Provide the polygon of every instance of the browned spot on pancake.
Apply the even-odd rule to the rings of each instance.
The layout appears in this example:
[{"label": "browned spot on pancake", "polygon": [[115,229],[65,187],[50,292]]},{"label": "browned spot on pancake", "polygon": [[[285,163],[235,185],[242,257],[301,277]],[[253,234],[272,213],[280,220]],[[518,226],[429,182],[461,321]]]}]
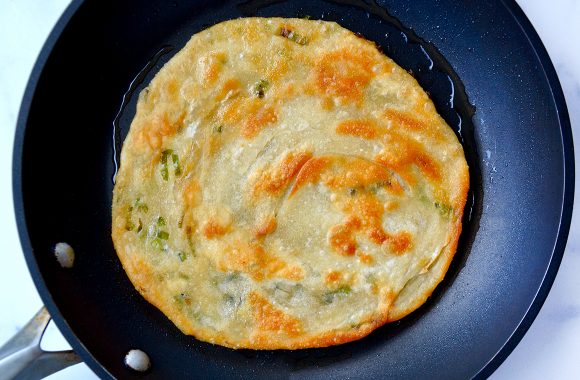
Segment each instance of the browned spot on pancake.
[{"label": "browned spot on pancake", "polygon": [[359,158],[340,156],[327,156],[323,157],[315,157],[306,162],[298,174],[296,181],[290,195],[292,195],[306,184],[310,183],[321,182],[331,189],[335,190],[348,188],[352,191],[362,188],[377,190],[383,188],[388,191],[395,194],[401,194],[404,190],[397,180],[392,177],[390,170],[386,167],[375,162]]},{"label": "browned spot on pancake", "polygon": [[235,97],[228,100],[222,107],[218,112],[218,115],[225,124],[236,124],[240,122],[243,118],[247,112],[248,106],[248,101],[244,100],[240,97]]},{"label": "browned spot on pancake", "polygon": [[372,67],[375,62],[367,51],[360,49],[354,51],[346,48],[331,52],[323,56],[315,65],[316,84],[318,89],[322,94],[337,97],[344,102],[353,102],[359,105],[362,101],[363,91],[370,81],[373,75]]},{"label": "browned spot on pancake", "polygon": [[362,252],[361,251],[358,255],[360,262],[364,263],[365,264],[371,264],[375,261],[374,260],[373,256]]},{"label": "browned spot on pancake", "polygon": [[272,233],[276,230],[277,226],[277,222],[275,217],[269,217],[264,221],[260,224],[257,227],[255,231],[255,236],[258,237],[263,237],[268,235]]},{"label": "browned spot on pancake", "polygon": [[242,38],[247,41],[251,43],[257,41],[260,37],[260,32],[261,32],[260,28],[255,25],[256,24],[249,23],[245,23],[243,28],[243,32],[241,32]]},{"label": "browned spot on pancake", "polygon": [[345,225],[350,229],[352,230],[356,230],[360,229],[363,224],[361,220],[358,215],[352,215],[347,217],[345,221]]},{"label": "browned spot on pancake", "polygon": [[286,267],[279,272],[278,275],[289,280],[295,281],[299,281],[303,279],[304,277],[304,273],[303,271],[300,267],[296,266],[292,266],[290,267]]},{"label": "browned spot on pancake", "polygon": [[323,96],[321,100],[321,105],[323,109],[328,110],[332,110],[334,106],[334,103],[331,97],[327,96]]},{"label": "browned spot on pancake", "polygon": [[342,275],[340,271],[330,271],[325,277],[325,282],[328,284],[332,284],[337,282],[342,279]]},{"label": "browned spot on pancake", "polygon": [[364,193],[354,197],[354,199],[349,199],[346,204],[345,211],[349,212],[350,210],[351,215],[355,215],[359,216],[364,227],[368,230],[378,230],[382,231],[381,220],[384,210],[383,206],[377,197],[371,193]]},{"label": "browned spot on pancake", "polygon": [[392,109],[385,110],[383,114],[387,119],[393,122],[398,130],[408,131],[419,134],[423,136],[427,136],[435,141],[442,141],[444,135],[438,132],[436,126],[440,124],[441,120],[435,115],[425,112],[425,103],[432,107],[431,103],[427,96],[423,94],[426,99],[418,99],[417,103],[411,111],[404,112]]},{"label": "browned spot on pancake", "polygon": [[409,250],[412,244],[412,238],[409,232],[401,232],[394,235],[389,236],[388,241],[389,246],[391,251],[396,254],[401,254]]},{"label": "browned spot on pancake", "polygon": [[413,180],[411,173],[411,164],[417,166],[420,170],[428,179],[438,182],[441,180],[441,174],[439,164],[426,152],[424,147],[417,141],[409,137],[390,131],[387,143],[390,147],[388,150],[384,150],[375,157],[375,161],[389,168],[398,173],[408,181],[412,182]]},{"label": "browned spot on pancake", "polygon": [[269,278],[273,275],[283,270],[288,265],[278,258],[267,253],[262,246],[255,246],[251,248],[253,254],[251,265],[246,269],[255,281],[262,281],[266,278]]},{"label": "browned spot on pancake", "polygon": [[367,230],[367,234],[370,240],[374,243],[378,245],[380,245],[385,241],[387,240],[388,236],[383,230],[382,228],[372,227]]},{"label": "browned spot on pancake", "polygon": [[401,188],[395,186],[399,184],[392,178],[391,174],[387,168],[378,164],[375,162],[362,159],[356,159],[341,157],[336,157],[333,161],[334,166],[332,174],[325,178],[324,183],[329,187],[333,189],[365,187],[372,185],[380,185],[396,193],[400,192]]},{"label": "browned spot on pancake", "polygon": [[290,197],[294,194],[302,187],[307,184],[312,183],[318,182],[322,173],[330,163],[330,160],[324,157],[313,157],[304,164],[298,174],[295,182],[290,193]]},{"label": "browned spot on pancake", "polygon": [[248,273],[250,266],[255,264],[256,250],[251,247],[241,245],[234,247],[229,247],[223,250],[221,260],[219,260],[217,266],[220,271],[225,272],[234,271]]},{"label": "browned spot on pancake", "polygon": [[385,212],[386,211],[392,211],[396,210],[399,206],[399,203],[396,201],[394,201],[390,200],[392,201],[387,201],[384,205]]},{"label": "browned spot on pancake", "polygon": [[165,88],[166,94],[170,96],[168,97],[174,97],[178,92],[179,88],[179,84],[177,80],[173,79],[171,80],[170,80],[166,83]]},{"label": "browned spot on pancake", "polygon": [[217,237],[225,235],[230,230],[230,226],[228,225],[221,224],[214,220],[210,219],[203,225],[202,231],[204,236],[209,239],[213,239]]},{"label": "browned spot on pancake", "polygon": [[361,220],[355,216],[349,216],[343,224],[332,226],[329,232],[329,241],[330,245],[335,251],[344,256],[351,256],[355,254],[358,246],[355,238],[354,237],[355,232],[361,228]]},{"label": "browned spot on pancake", "polygon": [[254,137],[258,135],[267,125],[277,122],[277,117],[276,113],[272,107],[263,107],[251,113],[244,124],[242,130],[242,134],[245,138],[249,139]]},{"label": "browned spot on pancake", "polygon": [[289,63],[289,59],[276,52],[272,51],[269,55],[260,54],[260,56],[264,58],[258,67],[261,72],[263,72],[265,77],[271,80],[276,80],[282,77],[286,73],[288,72]]},{"label": "browned spot on pancake", "polygon": [[150,119],[146,121],[144,126],[140,131],[138,137],[139,145],[146,144],[153,150],[158,150],[163,146],[164,138],[166,137],[175,135],[182,124],[185,117],[185,113],[183,113],[172,122],[165,112],[155,112]]},{"label": "browned spot on pancake", "polygon": [[385,233],[381,228],[376,228],[374,227],[367,230],[368,238],[373,242],[378,245],[380,245],[387,241],[390,252],[397,254],[401,254],[407,251],[411,247],[412,241],[411,235],[407,232],[401,232],[393,235]]},{"label": "browned spot on pancake", "polygon": [[336,127],[336,131],[338,134],[354,136],[359,137],[366,139],[375,139],[380,135],[376,125],[373,120],[347,120],[342,122]]},{"label": "browned spot on pancake", "polygon": [[301,335],[302,331],[302,324],[298,319],[291,316],[276,308],[265,298],[256,292],[251,292],[249,295],[249,302],[252,307],[254,319],[258,330],[263,331],[283,333],[291,337],[295,337]]},{"label": "browned spot on pancake", "polygon": [[202,58],[201,63],[203,66],[203,78],[206,85],[211,85],[217,80],[222,69],[223,64],[226,59],[226,54],[222,52],[214,52]]},{"label": "browned spot on pancake", "polygon": [[387,109],[384,113],[387,118],[397,123],[400,127],[405,128],[411,129],[415,131],[427,131],[429,128],[429,126],[413,117],[407,113],[402,112],[392,109]]},{"label": "browned spot on pancake", "polygon": [[343,225],[336,225],[330,228],[329,235],[329,241],[330,245],[335,251],[344,256],[351,256],[355,254],[357,247],[357,243],[353,236],[352,237],[353,233],[347,228]]},{"label": "browned spot on pancake", "polygon": [[198,181],[194,177],[187,180],[184,186],[182,198],[185,206],[188,207],[195,207],[199,202],[201,196],[200,189]]},{"label": "browned spot on pancake", "polygon": [[216,101],[221,101],[230,96],[236,93],[241,89],[241,85],[240,81],[234,78],[226,81],[224,84],[216,97]]},{"label": "browned spot on pancake", "polygon": [[295,266],[290,266],[281,259],[265,250],[261,245],[238,242],[234,246],[226,247],[223,251],[222,257],[218,262],[219,269],[224,272],[231,271],[237,271],[248,274],[256,281],[261,281],[272,278],[283,278],[296,281],[301,280],[304,274],[302,268]]},{"label": "browned spot on pancake", "polygon": [[415,164],[422,170],[424,174],[428,176],[429,178],[439,180],[441,176],[438,165],[436,164],[434,160],[429,157],[426,153],[417,152],[414,158]]},{"label": "browned spot on pancake", "polygon": [[271,170],[264,172],[256,184],[256,192],[265,192],[269,194],[278,194],[286,188],[304,165],[312,156],[312,152],[291,152],[287,154],[279,165]]},{"label": "browned spot on pancake", "polygon": [[275,108],[272,106],[264,104],[264,100],[259,98],[254,97],[248,98],[237,96],[227,99],[221,104],[217,111],[217,119],[224,124],[229,125],[241,125],[240,131],[242,136],[247,139],[255,138],[263,129],[277,121],[278,117]]},{"label": "browned spot on pancake", "polygon": [[[397,254],[401,254],[409,250],[412,244],[412,236],[407,232],[400,232],[393,234],[384,231],[382,224],[382,216],[385,210],[378,198],[373,193],[363,193],[350,198],[344,203],[343,210],[348,216],[343,224],[336,225],[331,228],[329,234],[329,242],[331,247],[337,252],[342,255],[351,256],[356,252],[357,248],[355,237],[359,231],[364,232],[370,241],[377,245],[387,244],[391,252]],[[359,254],[362,262],[364,256]]]}]

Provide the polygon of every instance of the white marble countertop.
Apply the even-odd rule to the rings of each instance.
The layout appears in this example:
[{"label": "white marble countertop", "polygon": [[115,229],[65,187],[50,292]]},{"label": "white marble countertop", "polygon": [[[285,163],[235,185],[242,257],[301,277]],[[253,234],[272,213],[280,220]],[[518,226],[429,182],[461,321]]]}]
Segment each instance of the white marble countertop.
[{"label": "white marble countertop", "polygon": [[[68,4],[70,0],[0,0],[0,211],[0,240],[3,244],[0,274],[0,346],[26,323],[42,305],[27,269],[23,256],[14,219],[11,183],[12,148],[16,119],[26,83],[38,53],[55,22]],[[535,379],[556,378],[565,380],[580,379],[580,291],[580,200],[579,202],[580,175],[576,174],[576,205],[569,239],[564,257],[553,287],[541,311],[522,341],[508,358],[493,375],[492,379]],[[575,146],[576,156],[580,156],[580,0],[518,0],[520,4],[543,40],[558,73],[567,101],[576,142]],[[52,379],[95,379],[96,377],[85,364],[80,364],[48,377]],[[69,346],[52,323],[43,342],[43,347],[50,349],[63,349]],[[576,158],[576,166],[580,168],[580,159]]]}]

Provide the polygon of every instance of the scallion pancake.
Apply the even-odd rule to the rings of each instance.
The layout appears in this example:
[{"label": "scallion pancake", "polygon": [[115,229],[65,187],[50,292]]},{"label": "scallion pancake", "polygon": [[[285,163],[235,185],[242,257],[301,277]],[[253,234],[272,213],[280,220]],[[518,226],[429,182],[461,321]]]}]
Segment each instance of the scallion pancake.
[{"label": "scallion pancake", "polygon": [[453,131],[438,114],[431,100],[414,78],[378,50],[375,45],[333,22],[276,18],[243,18],[220,23],[194,35],[184,48],[169,61],[141,93],[133,122],[123,147],[113,201],[112,235],[117,254],[136,289],[184,332],[202,340],[234,348],[291,349],[328,346],[359,339],[385,323],[402,318],[423,304],[443,277],[456,250],[469,183],[468,169],[462,148]]}]

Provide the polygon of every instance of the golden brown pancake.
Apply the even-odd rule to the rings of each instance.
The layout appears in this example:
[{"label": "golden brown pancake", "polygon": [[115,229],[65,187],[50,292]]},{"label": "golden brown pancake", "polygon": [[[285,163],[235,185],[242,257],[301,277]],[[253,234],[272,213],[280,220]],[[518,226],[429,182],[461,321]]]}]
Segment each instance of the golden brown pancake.
[{"label": "golden brown pancake", "polygon": [[469,181],[468,169],[460,143],[414,78],[383,54],[373,44],[332,22],[275,18],[244,18],[221,23],[196,34],[161,70],[140,95],[137,110],[122,151],[121,164],[114,191],[112,236],[119,258],[136,289],[184,332],[201,340],[235,348],[292,349],[333,345],[362,338],[379,326],[406,316],[425,302],[445,274],[457,246]]}]

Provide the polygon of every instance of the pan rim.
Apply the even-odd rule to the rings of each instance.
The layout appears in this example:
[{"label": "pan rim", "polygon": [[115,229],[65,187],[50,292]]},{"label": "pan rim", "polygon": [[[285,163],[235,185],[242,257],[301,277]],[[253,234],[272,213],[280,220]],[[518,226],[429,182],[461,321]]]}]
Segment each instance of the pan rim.
[{"label": "pan rim", "polygon": [[[548,266],[539,287],[522,319],[506,341],[481,369],[473,378],[487,378],[499,367],[519,343],[536,318],[550,291],[562,260],[570,228],[574,196],[575,166],[571,124],[565,99],[555,68],[542,41],[530,21],[515,0],[500,0],[528,40],[537,58],[551,91],[551,97],[558,117],[562,148],[563,182],[560,218],[556,240]],[[28,116],[38,81],[51,54],[55,45],[69,22],[86,0],[73,0],[56,23],[43,46],[31,72],[22,100],[17,120],[13,149],[12,185],[15,217],[20,241],[27,265],[40,296],[56,324],[71,346],[82,358],[87,365],[101,378],[115,378],[103,365],[99,363],[72,330],[56,305],[43,279],[33,253],[32,244],[27,230],[22,191],[22,170],[23,146]]]},{"label": "pan rim", "polygon": [[498,351],[474,377],[476,379],[486,379],[502,364],[520,342],[533,323],[544,303],[553,284],[564,254],[571,224],[572,212],[574,201],[575,172],[574,149],[570,119],[566,102],[561,85],[554,66],[544,45],[539,35],[522,9],[514,0],[500,0],[528,40],[537,57],[550,88],[560,126],[562,149],[563,179],[563,198],[560,212],[561,216],[555,245],[553,249],[550,261],[539,288],[536,293],[532,302],[516,328],[504,344]]}]

